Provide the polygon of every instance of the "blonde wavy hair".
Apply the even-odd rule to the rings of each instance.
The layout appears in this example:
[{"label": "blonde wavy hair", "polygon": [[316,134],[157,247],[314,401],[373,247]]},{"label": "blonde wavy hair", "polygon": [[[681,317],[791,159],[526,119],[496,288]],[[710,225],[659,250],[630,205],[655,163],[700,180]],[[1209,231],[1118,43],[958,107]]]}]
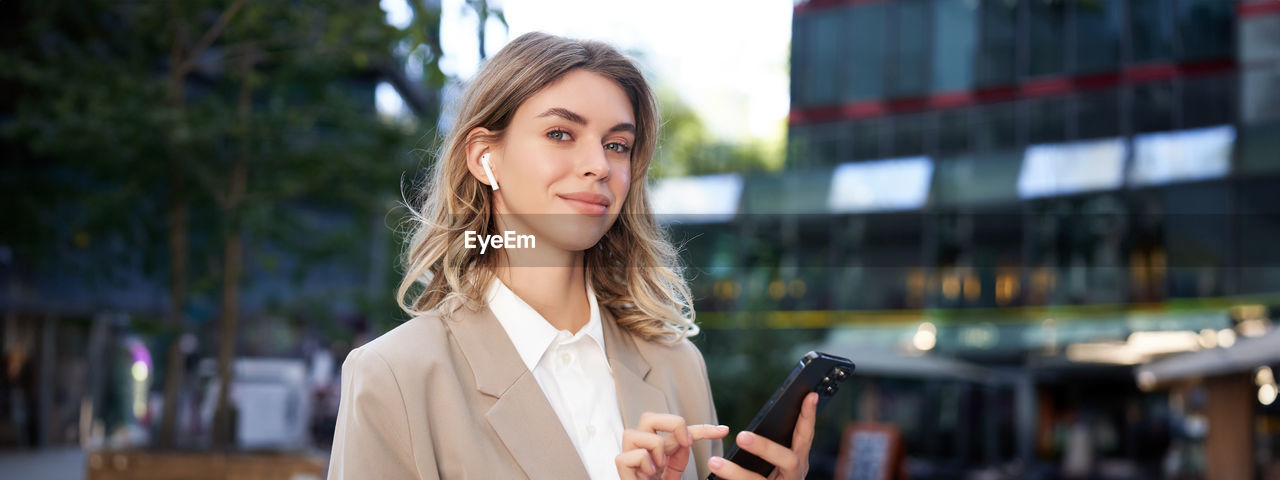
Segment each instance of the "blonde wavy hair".
[{"label": "blonde wavy hair", "polygon": [[515,39],[487,62],[467,87],[457,111],[457,122],[445,137],[423,186],[412,204],[406,204],[412,215],[401,261],[404,273],[397,292],[397,304],[413,318],[442,306],[451,311],[463,305],[474,310],[484,309],[483,292],[493,277],[495,258],[464,247],[464,231],[485,235],[497,230],[490,187],[477,180],[466,167],[467,134],[479,126],[494,132],[489,136],[472,136],[471,141],[499,142],[519,106],[528,98],[571,71],[579,69],[597,73],[616,82],[629,97],[635,119],[636,137],[631,155],[631,182],[619,217],[596,245],[583,252],[586,275],[602,307],[609,309],[621,327],[649,341],[672,344],[697,333],[691,295],[678,260],[677,251],[653,216],[645,177],[655,150],[658,130],[658,113],[655,97],[641,73],[631,61],[609,45],[600,42],[569,39],[543,33],[527,33]]}]

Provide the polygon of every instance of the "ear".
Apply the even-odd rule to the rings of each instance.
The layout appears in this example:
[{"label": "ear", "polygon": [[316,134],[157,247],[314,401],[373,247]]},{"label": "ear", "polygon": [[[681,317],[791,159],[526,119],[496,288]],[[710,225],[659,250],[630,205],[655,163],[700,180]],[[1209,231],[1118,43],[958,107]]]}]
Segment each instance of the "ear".
[{"label": "ear", "polygon": [[501,183],[498,164],[500,156],[498,145],[481,140],[494,133],[482,127],[476,127],[467,133],[466,148],[466,161],[468,170],[472,176],[482,183],[491,187],[490,183],[480,161],[481,156],[485,153],[489,153],[490,164],[495,180]]}]

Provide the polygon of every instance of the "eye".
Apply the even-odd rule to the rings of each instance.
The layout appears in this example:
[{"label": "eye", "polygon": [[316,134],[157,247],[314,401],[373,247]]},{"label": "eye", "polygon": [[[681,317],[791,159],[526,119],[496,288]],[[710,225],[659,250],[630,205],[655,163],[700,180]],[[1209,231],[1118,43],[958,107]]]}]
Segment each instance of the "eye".
[{"label": "eye", "polygon": [[616,142],[612,142],[605,145],[605,149],[624,154],[631,152],[631,147],[623,143]]},{"label": "eye", "polygon": [[571,134],[565,130],[557,129],[546,133],[547,137],[557,141],[566,141],[571,139]]}]

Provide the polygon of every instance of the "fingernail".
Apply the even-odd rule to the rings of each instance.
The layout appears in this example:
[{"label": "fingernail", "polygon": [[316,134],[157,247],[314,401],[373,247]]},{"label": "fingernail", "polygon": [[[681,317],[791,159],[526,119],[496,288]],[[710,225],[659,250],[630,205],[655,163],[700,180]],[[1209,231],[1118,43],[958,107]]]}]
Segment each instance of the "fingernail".
[{"label": "fingernail", "polygon": [[651,460],[649,462],[649,470],[650,474],[654,474],[658,472],[657,467],[655,463]]},{"label": "fingernail", "polygon": [[739,433],[737,437],[737,442],[741,445],[751,445],[753,442],[753,435],[748,432],[744,431]]},{"label": "fingernail", "polygon": [[727,432],[729,429],[729,427],[725,425],[720,425],[716,427],[717,431],[722,432]]},{"label": "fingernail", "polygon": [[723,460],[721,457],[717,457],[713,456],[708,461],[708,465],[710,469],[714,470],[718,470],[723,464]]}]

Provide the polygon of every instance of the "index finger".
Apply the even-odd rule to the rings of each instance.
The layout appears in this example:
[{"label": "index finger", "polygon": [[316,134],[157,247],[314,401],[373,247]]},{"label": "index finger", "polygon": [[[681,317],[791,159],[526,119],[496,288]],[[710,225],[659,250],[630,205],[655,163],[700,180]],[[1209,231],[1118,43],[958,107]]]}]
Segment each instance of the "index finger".
[{"label": "index finger", "polygon": [[724,425],[713,425],[701,424],[688,426],[688,430],[693,441],[707,439],[715,439],[724,438],[729,432],[729,427]]},{"label": "index finger", "polygon": [[641,415],[637,429],[643,431],[647,431],[651,433],[656,433],[658,431],[672,432],[680,446],[689,446],[691,443],[690,435],[684,418],[677,415],[669,414],[662,414],[646,412]]},{"label": "index finger", "polygon": [[816,409],[819,398],[817,392],[810,392],[805,398],[793,434],[792,447],[792,451],[797,453],[801,458],[807,458],[814,434],[814,430],[816,418]]}]

